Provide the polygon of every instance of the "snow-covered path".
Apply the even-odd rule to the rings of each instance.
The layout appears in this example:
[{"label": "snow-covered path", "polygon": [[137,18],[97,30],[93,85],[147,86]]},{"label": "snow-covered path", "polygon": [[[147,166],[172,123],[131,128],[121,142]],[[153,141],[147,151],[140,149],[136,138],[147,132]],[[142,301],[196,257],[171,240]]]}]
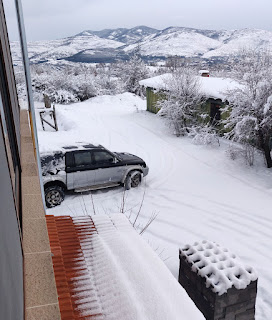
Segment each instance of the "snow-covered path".
[{"label": "snow-covered path", "polygon": [[[249,168],[227,158],[224,152],[227,146],[223,144],[220,148],[209,148],[205,146],[195,146],[189,139],[177,138],[170,134],[162,119],[144,111],[146,102],[129,94],[125,94],[112,97],[107,96],[95,98],[82,103],[57,107],[59,123],[61,132],[39,132],[39,140],[42,151],[55,149],[59,146],[80,141],[99,143],[113,151],[127,151],[142,157],[148,164],[150,172],[145,181],[139,188],[128,191],[125,196],[125,211],[132,221],[139,209],[143,195],[144,200],[140,216],[140,223],[144,224],[153,212],[158,213],[156,220],[149,227],[144,236],[161,256],[174,275],[178,276],[178,248],[186,243],[192,243],[206,239],[214,241],[240,256],[244,262],[254,267],[259,275],[259,282],[256,320],[272,320],[272,314],[272,254],[270,250],[272,243],[272,172],[262,166],[255,168]],[[82,195],[70,194],[60,206],[49,210],[47,214],[72,215],[93,214],[93,204],[96,214],[107,212],[119,212],[122,201],[123,189],[118,187],[110,190],[99,191]]]}]

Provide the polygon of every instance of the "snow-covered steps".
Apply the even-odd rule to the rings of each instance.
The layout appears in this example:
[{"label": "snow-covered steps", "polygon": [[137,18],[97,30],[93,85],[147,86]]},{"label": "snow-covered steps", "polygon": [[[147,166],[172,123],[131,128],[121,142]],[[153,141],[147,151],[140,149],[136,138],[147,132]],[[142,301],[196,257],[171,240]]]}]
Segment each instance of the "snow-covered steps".
[{"label": "snow-covered steps", "polygon": [[235,316],[240,319],[253,320],[255,313],[255,304],[257,289],[257,275],[253,268],[249,266],[245,266],[237,256],[226,249],[213,242],[205,240],[201,242],[197,242],[192,245],[187,245],[180,250],[180,264],[179,281],[206,317],[208,319],[236,319]]},{"label": "snow-covered steps", "polygon": [[122,214],[109,215],[99,215],[78,217],[60,216],[62,217],[46,216],[51,249],[62,320],[84,319],[109,320],[146,320],[150,319],[163,320],[167,319],[200,320],[204,319],[202,315],[164,264],[144,240],[133,228],[127,218]]}]

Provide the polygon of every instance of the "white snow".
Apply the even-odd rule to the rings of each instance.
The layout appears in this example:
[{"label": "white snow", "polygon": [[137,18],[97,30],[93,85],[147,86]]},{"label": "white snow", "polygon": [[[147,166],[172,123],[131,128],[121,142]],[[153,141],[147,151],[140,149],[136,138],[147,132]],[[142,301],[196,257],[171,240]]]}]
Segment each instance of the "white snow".
[{"label": "white snow", "polygon": [[[102,312],[106,319],[118,320],[122,319],[133,320],[149,320],[153,319],[160,320],[174,320],[178,319],[189,320],[204,320],[203,316],[164,264],[146,242],[143,238],[139,236],[123,214],[116,214],[111,216],[103,215],[96,215],[92,216],[95,229],[98,233],[92,235],[91,239],[93,248],[91,258],[87,258],[87,265],[91,259],[93,262],[89,269],[92,280],[95,284],[94,289],[99,297]],[[87,250],[86,256],[90,256],[89,250]],[[82,249],[84,254],[84,243]]]},{"label": "white snow", "polygon": [[[124,33],[123,36],[127,38],[129,44],[123,48],[127,52],[131,52],[139,46],[140,50],[143,55],[158,56],[176,56],[209,58],[218,57],[224,57],[237,54],[241,49],[248,48],[256,48],[271,51],[272,47],[272,31],[251,29],[212,31],[209,32],[202,30],[172,27],[143,37],[138,35],[144,35],[145,32],[133,34],[132,35]],[[56,59],[68,56],[86,49],[109,48],[120,48],[125,44],[122,42],[111,40],[120,33],[115,31],[106,39],[97,37],[88,32],[82,33],[76,36],[57,40],[28,42],[28,46],[29,56],[32,62],[38,62],[42,60],[50,60],[50,63],[57,64],[60,62]],[[11,42],[11,47],[13,58],[15,64],[21,65],[21,54],[20,47],[18,42]]]},{"label": "white snow", "polygon": [[[236,81],[227,78],[209,77],[195,76],[198,80],[200,86],[200,90],[206,98],[211,98],[220,99],[224,102],[227,98],[228,91],[241,87]],[[171,80],[172,74],[168,73],[161,75],[157,76],[147,79],[139,81],[140,85],[151,88],[159,90],[168,90],[168,84]]]},{"label": "white snow", "polygon": [[[123,45],[123,43],[112,40],[100,38],[100,37],[87,33],[86,34],[65,38],[58,40],[28,42],[28,54],[30,59],[32,63],[38,62],[41,60],[54,60],[71,56],[83,50],[90,49],[112,48],[116,48]],[[20,46],[18,41],[12,41],[11,44],[11,48],[13,60],[14,63],[21,65],[21,51]]]},{"label": "white snow", "polygon": [[199,70],[199,74],[208,73],[209,75],[209,70]]},{"label": "white snow", "polygon": [[188,262],[192,264],[192,271],[198,273],[201,277],[205,278],[206,286],[211,287],[212,291],[221,295],[227,292],[228,289],[234,287],[237,289],[244,289],[253,281],[257,280],[257,275],[254,269],[249,266],[245,266],[241,260],[233,253],[229,252],[227,248],[223,248],[214,242],[204,240],[201,242],[196,242],[192,245],[187,245],[180,250],[180,254],[185,257]]},{"label": "white snow", "polygon": [[159,56],[175,56],[175,55],[188,57],[193,56],[201,55],[212,49],[218,48],[221,44],[219,41],[212,39],[200,34],[194,32],[182,31],[177,32],[175,31],[170,33],[164,34],[154,37],[154,35],[148,36],[141,42],[138,44],[133,44],[128,46],[123,49],[127,52],[133,51],[140,44],[141,55]]},{"label": "white snow", "polygon": [[[195,145],[188,138],[177,138],[171,134],[163,119],[146,111],[146,101],[128,93],[114,96],[100,96],[81,103],[56,106],[58,123],[60,128],[58,132],[42,132],[38,122],[39,142],[42,151],[53,150],[60,146],[82,141],[101,144],[113,151],[123,151],[138,155],[145,160],[150,169],[149,173],[140,187],[127,191],[125,197],[125,213],[133,222],[144,195],[144,199],[139,219],[140,227],[144,225],[153,213],[158,213],[157,217],[147,230],[143,236],[161,257],[174,276],[178,278],[179,262],[179,248],[186,244],[205,239],[216,242],[239,256],[244,264],[253,267],[258,275],[258,287],[256,320],[272,320],[272,314],[272,278],[271,274],[272,260],[271,246],[272,240],[272,217],[271,213],[272,193],[272,172],[265,167],[262,157],[256,156],[256,165],[248,168],[240,159],[233,161],[225,156],[229,146],[222,140],[220,148]],[[82,194],[67,194],[65,200],[60,206],[47,210],[47,214],[80,216],[94,214],[93,205],[97,215],[107,213],[119,212],[122,204],[123,189],[118,187],[111,189]]]},{"label": "white snow", "polygon": [[244,49],[253,49],[257,48],[260,50],[266,50],[271,51],[272,47],[272,32],[270,31],[254,29],[243,29],[241,30],[237,30],[229,31],[230,35],[228,32],[224,32],[223,38],[219,40],[222,41],[222,45],[215,49],[209,51],[204,54],[203,57],[208,59],[212,57],[221,56],[219,57],[226,56],[235,55],[240,51]]}]

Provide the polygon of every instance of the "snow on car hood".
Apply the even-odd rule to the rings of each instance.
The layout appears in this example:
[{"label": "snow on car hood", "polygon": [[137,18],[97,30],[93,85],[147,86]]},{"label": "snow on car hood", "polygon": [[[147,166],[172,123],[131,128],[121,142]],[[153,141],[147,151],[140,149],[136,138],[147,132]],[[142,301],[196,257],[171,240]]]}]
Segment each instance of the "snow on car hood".
[{"label": "snow on car hood", "polygon": [[145,164],[144,160],[139,157],[136,156],[132,154],[124,152],[118,153],[120,152],[115,152],[114,154],[122,161],[132,163],[132,162],[135,163]]}]

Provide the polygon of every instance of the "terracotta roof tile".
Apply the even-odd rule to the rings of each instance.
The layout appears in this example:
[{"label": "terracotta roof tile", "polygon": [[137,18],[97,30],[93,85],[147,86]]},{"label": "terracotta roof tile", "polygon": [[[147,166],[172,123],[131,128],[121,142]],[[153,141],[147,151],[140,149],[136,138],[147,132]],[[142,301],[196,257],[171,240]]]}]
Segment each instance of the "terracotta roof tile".
[{"label": "terracotta roof tile", "polygon": [[100,320],[104,319],[96,290],[92,282],[92,278],[89,270],[91,262],[87,260],[92,256],[93,245],[92,242],[92,235],[97,233],[94,223],[90,217],[77,218],[73,218],[66,216],[62,217],[46,216],[50,244],[53,257],[52,257],[57,289],[61,316],[61,320],[85,319]]}]

